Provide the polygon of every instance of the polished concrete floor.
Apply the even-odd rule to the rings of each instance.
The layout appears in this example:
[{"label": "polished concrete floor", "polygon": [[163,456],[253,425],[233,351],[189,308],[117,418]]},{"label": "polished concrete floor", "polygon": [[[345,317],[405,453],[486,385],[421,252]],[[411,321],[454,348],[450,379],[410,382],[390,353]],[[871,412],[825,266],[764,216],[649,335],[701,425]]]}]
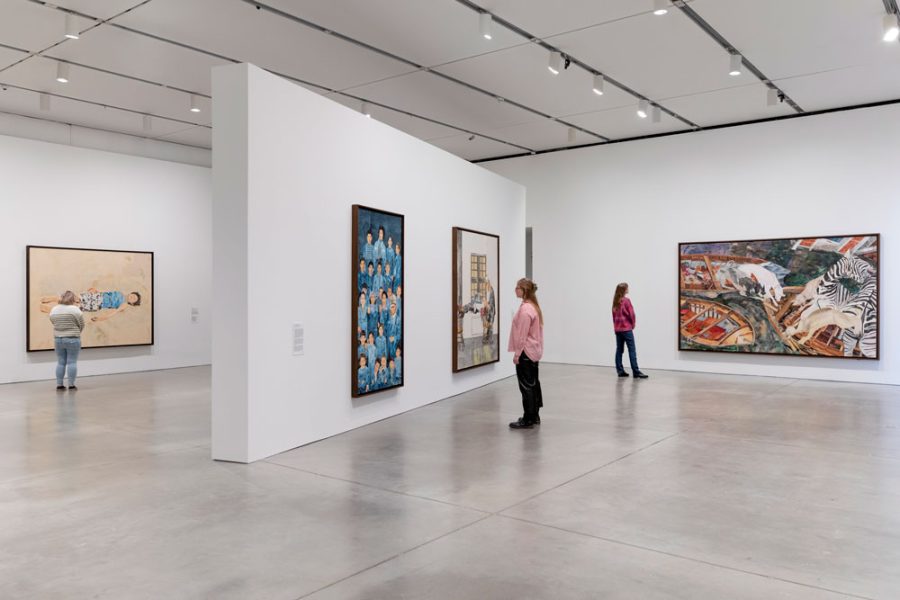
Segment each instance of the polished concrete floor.
[{"label": "polished concrete floor", "polygon": [[617,378],[612,369],[542,364],[543,425],[531,431],[509,431],[506,424],[520,411],[517,386],[508,380],[248,466],[209,460],[209,369],[201,368],[81,379],[79,392],[56,394],[51,381],[0,386],[0,598],[67,598],[354,599],[823,599],[900,597],[900,387],[661,372],[644,381]]}]

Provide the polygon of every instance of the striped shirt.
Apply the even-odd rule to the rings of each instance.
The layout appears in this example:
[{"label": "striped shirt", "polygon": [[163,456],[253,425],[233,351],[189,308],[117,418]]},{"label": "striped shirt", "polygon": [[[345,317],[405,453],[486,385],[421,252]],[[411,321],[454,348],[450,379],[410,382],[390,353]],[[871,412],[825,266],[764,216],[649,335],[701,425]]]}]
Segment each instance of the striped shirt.
[{"label": "striped shirt", "polygon": [[60,338],[65,337],[80,337],[84,326],[84,321],[82,311],[77,307],[73,305],[55,305],[51,311],[49,316],[54,328],[54,337]]}]

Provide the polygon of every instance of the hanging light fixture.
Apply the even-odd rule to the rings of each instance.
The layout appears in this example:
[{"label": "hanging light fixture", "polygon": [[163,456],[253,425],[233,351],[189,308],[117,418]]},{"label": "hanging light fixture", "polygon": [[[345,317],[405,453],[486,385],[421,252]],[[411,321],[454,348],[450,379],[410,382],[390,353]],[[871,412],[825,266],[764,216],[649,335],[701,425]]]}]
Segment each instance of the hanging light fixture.
[{"label": "hanging light fixture", "polygon": [[883,21],[883,26],[884,30],[883,35],[883,40],[886,42],[892,42],[897,41],[900,36],[900,23],[896,14],[889,14],[884,16]]},{"label": "hanging light fixture", "polygon": [[603,76],[598,74],[593,76],[593,81],[592,90],[596,95],[601,96],[604,94],[604,88],[605,80]]},{"label": "hanging light fixture", "polygon": [[557,75],[560,72],[561,66],[562,57],[560,52],[554,51],[550,53],[548,69],[553,75]]},{"label": "hanging light fixture", "polygon": [[649,102],[644,99],[640,99],[637,111],[637,116],[642,119],[647,118],[649,109]]},{"label": "hanging light fixture", "polygon": [[69,64],[64,62],[57,62],[57,68],[56,81],[62,83],[69,83]]},{"label": "hanging light fixture", "polygon": [[654,9],[653,14],[659,16],[667,14],[668,10],[668,0],[654,0]]},{"label": "hanging light fixture", "polygon": [[361,113],[367,118],[371,118],[371,112],[370,108],[369,103],[365,102],[362,102],[361,107]]},{"label": "hanging light fixture", "polygon": [[479,14],[480,32],[483,38],[487,40],[492,40],[492,14],[485,12]]},{"label": "hanging light fixture", "polygon": [[659,106],[653,106],[651,112],[651,119],[652,123],[660,123],[661,119],[661,110]]},{"label": "hanging light fixture", "polygon": [[730,57],[730,65],[729,76],[737,76],[741,75],[743,63],[742,62],[742,56],[739,54],[732,54]]},{"label": "hanging light fixture", "polygon": [[190,111],[196,113],[201,112],[198,102],[197,96],[191,93],[190,98]]},{"label": "hanging light fixture", "polygon": [[72,15],[66,12],[65,17],[65,30],[64,34],[66,38],[76,40],[80,38],[79,32],[74,19]]}]

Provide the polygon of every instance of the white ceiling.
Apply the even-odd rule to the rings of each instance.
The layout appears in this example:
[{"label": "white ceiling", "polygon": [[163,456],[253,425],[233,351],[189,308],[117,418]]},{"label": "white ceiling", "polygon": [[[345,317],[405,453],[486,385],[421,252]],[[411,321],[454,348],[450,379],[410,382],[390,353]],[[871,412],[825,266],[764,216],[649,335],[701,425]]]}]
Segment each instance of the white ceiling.
[{"label": "white ceiling", "polygon": [[[0,111],[207,148],[211,146],[210,68],[224,64],[247,61],[290,78],[355,110],[368,101],[374,118],[470,160],[484,159],[799,114],[788,102],[767,105],[767,85],[775,85],[805,112],[900,99],[900,44],[881,41],[882,18],[897,0],[691,0],[661,16],[652,15],[653,0],[568,0],[564,5],[538,0],[266,0],[261,7],[244,0],[24,0],[2,0],[0,10]],[[769,83],[764,83],[747,67],[739,77],[728,76],[729,47],[742,54]],[[550,46],[573,58],[573,66],[554,77],[547,69]],[[658,123],[636,117],[635,110],[642,97],[666,109]],[[478,11],[494,15],[492,41],[480,37]],[[78,41],[64,38],[64,20],[68,10],[82,34]],[[607,76],[606,93],[600,97],[590,91],[594,72]],[[55,82],[57,60],[70,64],[70,83]],[[39,108],[39,93],[51,95],[50,110]],[[190,94],[195,94],[202,112],[189,112]],[[153,115],[151,129],[144,129],[144,114]]]}]

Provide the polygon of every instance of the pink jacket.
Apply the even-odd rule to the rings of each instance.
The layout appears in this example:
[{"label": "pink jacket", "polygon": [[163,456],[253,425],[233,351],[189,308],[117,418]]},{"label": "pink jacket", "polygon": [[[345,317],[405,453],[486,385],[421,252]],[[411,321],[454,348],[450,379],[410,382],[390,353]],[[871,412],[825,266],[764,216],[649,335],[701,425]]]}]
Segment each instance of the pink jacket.
[{"label": "pink jacket", "polygon": [[536,309],[531,303],[523,301],[513,320],[509,337],[508,351],[513,352],[517,358],[523,351],[532,361],[537,362],[541,359],[543,351],[543,327]]}]

